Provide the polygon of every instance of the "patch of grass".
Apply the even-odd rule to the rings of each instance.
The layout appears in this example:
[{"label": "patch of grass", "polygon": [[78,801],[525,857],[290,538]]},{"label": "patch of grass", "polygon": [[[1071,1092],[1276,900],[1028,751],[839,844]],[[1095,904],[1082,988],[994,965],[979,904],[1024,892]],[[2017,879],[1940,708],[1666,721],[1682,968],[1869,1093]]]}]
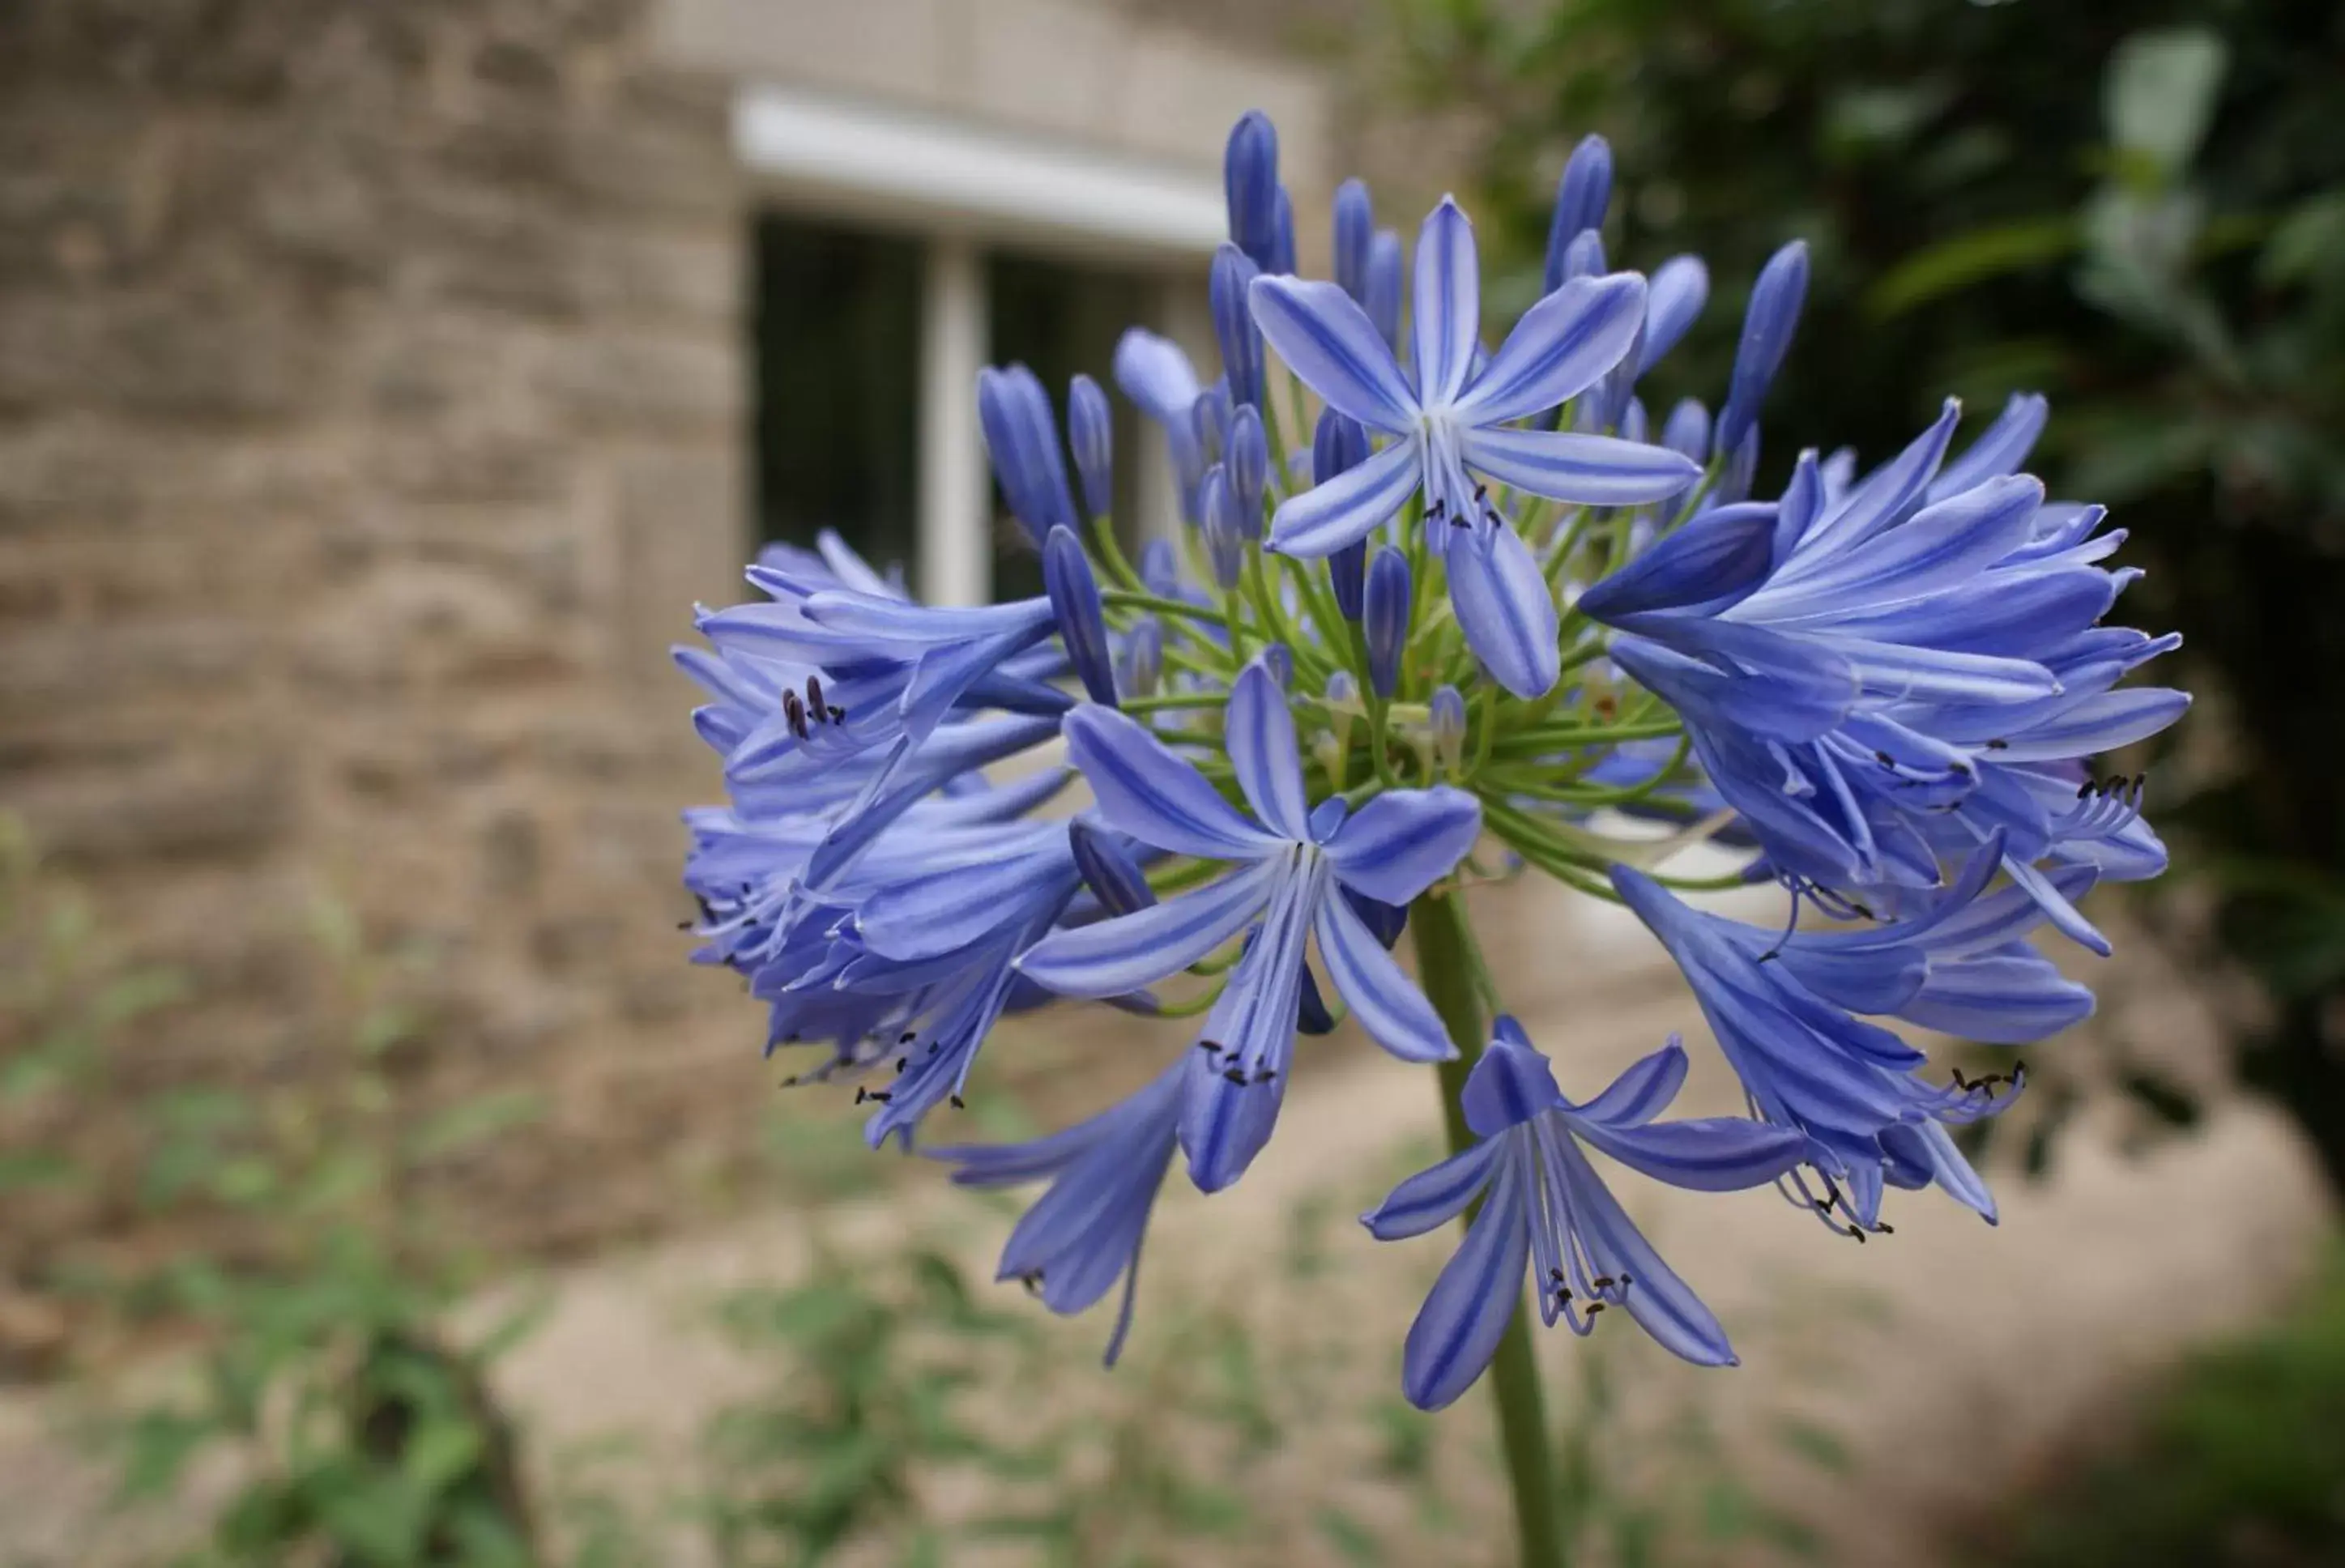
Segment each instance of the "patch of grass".
[{"label": "patch of grass", "polygon": [[2345,1562],[2345,1246],[2335,1249],[2316,1285],[2286,1318],[2265,1330],[2192,1358],[2157,1397],[2140,1435],[2121,1451],[2040,1492],[2005,1524],[2005,1541],[1980,1554],[1980,1560],[2024,1568],[2176,1568],[2236,1564],[2242,1568],[2306,1568]]}]

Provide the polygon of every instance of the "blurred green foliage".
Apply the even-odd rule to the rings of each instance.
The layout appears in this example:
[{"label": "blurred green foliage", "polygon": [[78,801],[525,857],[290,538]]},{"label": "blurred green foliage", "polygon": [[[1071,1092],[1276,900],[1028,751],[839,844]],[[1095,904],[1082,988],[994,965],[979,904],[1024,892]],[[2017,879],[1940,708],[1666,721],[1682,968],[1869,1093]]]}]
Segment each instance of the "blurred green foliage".
[{"label": "blurred green foliage", "polygon": [[2014,1513],[1985,1560],[2026,1568],[2306,1568],[2345,1562],[2345,1255],[2335,1255],[2314,1289],[2289,1316],[2269,1330],[2204,1353],[2181,1369],[2152,1397],[2141,1434],[2127,1449],[2044,1486]]},{"label": "blurred green foliage", "polygon": [[[318,1040],[298,1081],[259,1086],[178,1087],[139,1101],[127,1168],[107,1168],[76,1136],[78,1110],[117,1096],[134,1022],[181,993],[174,979],[121,958],[82,899],[49,877],[13,824],[0,842],[0,945],[8,958],[0,1006],[0,1084],[12,1157],[0,1188],[97,1196],[66,1216],[80,1225],[12,1259],[10,1288],[65,1302],[75,1313],[190,1342],[191,1361],[170,1388],[96,1415],[90,1430],[119,1464],[119,1500],[127,1506],[171,1495],[198,1456],[227,1456],[239,1475],[206,1539],[173,1559],[188,1564],[310,1563],[372,1568],[459,1563],[490,1568],[534,1561],[514,1434],[486,1392],[481,1370],[529,1329],[527,1314],[515,1314],[473,1344],[452,1344],[439,1320],[472,1275],[412,1186],[423,1172],[527,1118],[533,1106],[513,1097],[465,1099],[425,1115],[404,1114],[386,1062],[427,1023],[400,1004],[400,966],[368,951],[348,910],[322,904],[312,917],[321,967],[337,990],[336,1025]],[[88,1229],[108,1202],[127,1209],[153,1239],[124,1249]]]},{"label": "blurred green foliage", "polygon": [[1612,256],[1646,268],[1681,250],[1708,258],[1715,292],[1702,326],[1643,389],[1657,416],[1680,395],[1714,398],[1724,382],[1750,279],[1769,250],[1794,236],[1810,239],[1815,275],[1800,337],[1767,406],[1761,494],[1802,447],[1850,445],[1874,460],[1899,448],[1952,391],[1988,413],[2013,389],[2048,392],[2056,415],[2035,464],[2059,493],[2107,501],[2149,576],[2127,596],[2128,619],[2189,639],[2167,673],[2206,698],[2173,744],[2184,759],[2151,802],[2178,847],[2177,884],[2203,889],[2225,954],[2262,984],[2271,1017],[2240,1048],[2241,1073],[2290,1107],[2345,1191],[2345,1057],[2332,1020],[2345,963],[2345,143],[2339,110],[2345,12],[2329,0],[2118,0],[2083,7],[2025,0],[1394,0],[1407,75],[1429,104],[1473,106],[1490,128],[1480,175],[1485,239],[1513,268],[1498,308],[1535,292],[1555,177],[1573,138],[1599,130],[1614,142],[1623,189],[1607,236]]}]

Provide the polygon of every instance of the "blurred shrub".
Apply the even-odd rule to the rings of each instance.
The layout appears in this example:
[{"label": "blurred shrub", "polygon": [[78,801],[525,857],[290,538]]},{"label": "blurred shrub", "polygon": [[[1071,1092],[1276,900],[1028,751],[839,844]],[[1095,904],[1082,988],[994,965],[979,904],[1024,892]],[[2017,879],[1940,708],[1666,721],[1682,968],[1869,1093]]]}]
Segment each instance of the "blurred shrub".
[{"label": "blurred shrub", "polygon": [[2151,796],[2228,957],[2260,983],[2270,1016],[2240,1047],[2241,1073],[2290,1107],[2345,1191],[2345,1057],[2334,1017],[2345,960],[2345,141],[2336,128],[2345,12],[2325,0],[2121,0],[2089,6],[1935,0],[1394,0],[1407,73],[1429,101],[1486,116],[1485,232],[1515,258],[1518,299],[1535,288],[1555,176],[1573,137],[1595,129],[1613,139],[1626,194],[1607,239],[1629,265],[1693,250],[1711,261],[1716,290],[1703,326],[1645,389],[1653,407],[1722,387],[1749,280],[1770,248],[1798,234],[1812,241],[1815,277],[1798,344],[1769,404],[1767,467],[1780,476],[1800,447],[1851,444],[1875,460],[1904,443],[1950,389],[1989,410],[2014,389],[2049,392],[2056,415],[2037,464],[2057,491],[2110,502],[2150,576],[2136,591],[2146,624],[2174,624],[2189,639],[2173,674],[2208,698],[2177,736],[2187,765]]},{"label": "blurred shrub", "polygon": [[2272,1330],[2200,1355],[2180,1370],[2155,1397],[2140,1436],[2127,1450],[2043,1487],[1997,1532],[2005,1538],[1985,1550],[1986,1560],[2024,1568],[2309,1568],[2345,1561],[2345,1255],[2340,1255],[2298,1309]]},{"label": "blurred shrub", "polygon": [[137,1045],[128,1025],[178,992],[169,976],[122,962],[78,898],[44,876],[20,834],[0,836],[0,941],[7,959],[0,998],[0,1124],[10,1134],[0,1193],[14,1207],[30,1191],[132,1203],[157,1240],[130,1249],[103,1245],[87,1233],[86,1200],[25,1247],[12,1241],[6,1286],[25,1299],[155,1330],[192,1347],[187,1374],[151,1402],[96,1416],[93,1429],[118,1462],[125,1504],[168,1496],[198,1456],[218,1454],[240,1478],[188,1563],[521,1564],[533,1560],[514,1436],[484,1389],[480,1370],[530,1326],[517,1315],[472,1345],[451,1344],[438,1322],[472,1271],[412,1189],[424,1171],[513,1126],[533,1108],[512,1097],[468,1099],[421,1116],[401,1108],[383,1063],[425,1023],[399,1004],[400,966],[367,951],[347,910],[321,905],[313,919],[321,964],[341,994],[340,1025],[320,1037],[298,1083],[184,1087],[145,1102],[127,1168],[97,1168],[76,1138],[76,1111],[117,1092],[116,1067]]}]

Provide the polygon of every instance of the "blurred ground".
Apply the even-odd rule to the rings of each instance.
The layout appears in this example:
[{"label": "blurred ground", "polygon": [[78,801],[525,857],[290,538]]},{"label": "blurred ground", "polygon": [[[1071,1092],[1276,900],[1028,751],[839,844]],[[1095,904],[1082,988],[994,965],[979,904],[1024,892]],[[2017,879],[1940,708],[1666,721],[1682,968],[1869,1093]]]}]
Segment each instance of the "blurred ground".
[{"label": "blurred ground", "polygon": [[[2260,1320],[2303,1278],[2327,1229],[2318,1175],[2284,1119],[2236,1101],[2218,1108],[2189,1134],[2139,1152],[2122,1116],[2088,1109],[2063,1138],[2046,1180],[1995,1171],[2004,1219],[1994,1229],[1934,1195],[1892,1195],[1896,1234],[1860,1248],[1761,1193],[1679,1194],[1623,1176],[1617,1188],[1667,1255],[1721,1314],[1746,1364],[1721,1373],[1677,1365],[1609,1318],[1588,1343],[1557,1331],[1541,1337],[1558,1420],[1572,1422],[1590,1357],[1602,1359],[1617,1400],[1593,1436],[1617,1482],[1666,1511],[1717,1472],[1814,1533],[1831,1562],[1924,1564],[1942,1560],[1953,1522],[1991,1506],[2186,1348]],[[1429,1457],[1405,1477],[1388,1462],[1401,1337],[1446,1243],[1371,1244],[1350,1219],[1435,1152],[1440,1127],[1431,1082],[1345,1036],[1321,1049],[1327,1065],[1299,1076],[1275,1140],[1240,1189],[1208,1202],[1176,1181],[1159,1209],[1132,1350],[1112,1379],[1094,1370],[1110,1325],[1104,1312],[1051,1328],[1053,1372],[1046,1386],[1004,1381],[980,1396],[1000,1420],[1030,1419],[1036,1403],[1089,1401],[1146,1379],[1204,1378],[1197,1325],[1244,1325],[1287,1421],[1240,1482],[1258,1524],[1203,1560],[1285,1564],[1345,1562],[1312,1520],[1337,1505],[1383,1543],[1388,1562],[1480,1562],[1499,1551],[1508,1519],[1478,1397],[1432,1421]],[[627,1433],[639,1446],[627,1466],[645,1496],[689,1479],[693,1439],[712,1411],[740,1395],[750,1369],[706,1330],[707,1304],[729,1287],[790,1277],[806,1268],[817,1228],[795,1206],[556,1274],[545,1327],[499,1368],[499,1383],[546,1454],[597,1434]],[[1526,1022],[1583,1093],[1680,1027],[1698,1064],[1680,1114],[1740,1108],[1691,1007],[1672,979],[1642,965],[1642,935],[1598,910],[1558,911],[1510,894],[1483,913],[1495,957],[1527,999]],[[54,1435],[55,1406],[0,1403],[0,1563],[66,1565],[107,1561],[89,1525],[97,1482]],[[938,1235],[983,1279],[1008,1220],[915,1167],[888,1198],[834,1208],[820,1234],[851,1254],[918,1232]],[[1104,1013],[1081,1017],[1132,1053],[1135,1078],[1182,1042]],[[946,1513],[975,1505],[946,1479],[931,1506]],[[1771,1560],[1755,1542],[1723,1551],[1725,1560]],[[679,1531],[666,1558],[691,1564],[695,1545]],[[1028,1561],[1009,1548],[972,1561]]]}]

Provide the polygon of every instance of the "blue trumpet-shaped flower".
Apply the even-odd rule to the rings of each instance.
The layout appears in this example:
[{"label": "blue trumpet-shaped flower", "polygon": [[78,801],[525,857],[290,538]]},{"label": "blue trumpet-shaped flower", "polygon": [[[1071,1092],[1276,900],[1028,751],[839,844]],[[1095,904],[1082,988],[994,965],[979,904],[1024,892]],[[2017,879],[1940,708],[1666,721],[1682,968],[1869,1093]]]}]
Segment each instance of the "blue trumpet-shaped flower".
[{"label": "blue trumpet-shaped flower", "polygon": [[1478,1197],[1484,1199],[1457,1252],[1444,1268],[1407,1334],[1404,1353],[1404,1391],[1420,1409],[1437,1410],[1455,1401],[1481,1375],[1520,1304],[1527,1268],[1533,1274],[1543,1319],[1586,1335],[1606,1306],[1624,1310],[1666,1349],[1698,1365],[1731,1365],[1737,1360],[1717,1320],[1650,1245],[1590,1164],[1580,1144],[1670,1185],[1712,1192],[1773,1182],[1802,1159],[1803,1138],[1790,1129],[1739,1118],[1654,1119],[1675,1097],[1688,1072],[1687,1056],[1676,1039],[1630,1067],[1593,1100],[1578,1105],[1558,1089],[1548,1060],[1532,1046],[1514,1018],[1501,1017],[1463,1092],[1465,1118],[1480,1143],[1402,1182],[1363,1222],[1379,1240],[1423,1235],[1461,1214]]},{"label": "blue trumpet-shaped flower", "polygon": [[1631,350],[1644,317],[1646,287],[1635,275],[1576,279],[1536,304],[1477,374],[1479,295],[1477,251],[1469,221],[1446,198],[1421,230],[1415,278],[1414,375],[1406,374],[1360,307],[1337,285],[1265,276],[1252,286],[1253,315],[1284,362],[1333,408],[1394,440],[1356,467],[1279,505],[1269,548],[1306,558],[1330,555],[1365,536],[1422,490],[1426,523],[1442,549],[1459,623],[1471,648],[1503,686],[1523,697],[1545,693],[1559,674],[1557,606],[1538,561],[1494,505],[1485,479],[1557,500],[1612,505],[1654,501],[1680,491],[1699,470],[1675,451],[1615,438],[1518,428],[1515,422],[1548,410],[1585,391]]},{"label": "blue trumpet-shaped flower", "polygon": [[[1878,1229],[1883,1183],[1909,1189],[1934,1183],[1992,1221],[1994,1200],[1944,1130],[2002,1109],[2011,1098],[1978,1082],[1934,1085],[1917,1076],[1927,1057],[1893,1032],[1857,1015],[1893,1017],[1979,1041],[2014,1045],[2044,1039],[2091,1014],[2093,994],[2066,978],[2024,940],[2044,914],[2022,887],[1982,895],[2003,859],[1999,843],[1974,855],[1956,885],[1914,917],[1851,931],[1771,931],[1690,908],[1645,875],[1616,865],[1611,883],[1675,959],[1759,1116],[1807,1136],[1807,1158],[1828,1180],[1820,1210],[1836,1229]],[[2094,880],[2090,869],[2070,868],[2052,874],[2067,897],[2078,896]]]},{"label": "blue trumpet-shaped flower", "polygon": [[1157,905],[1088,926],[1058,930],[1023,955],[1019,969],[1049,990],[1070,996],[1114,997],[1172,975],[1250,930],[1251,939],[1208,1016],[1200,1045],[1215,1070],[1193,1077],[1180,1127],[1193,1180],[1209,1191],[1233,1183],[1268,1138],[1283,1096],[1305,980],[1305,943],[1315,938],[1329,979],[1371,1037],[1404,1060],[1442,1060],[1455,1053],[1435,1013],[1339,888],[1386,905],[1405,905],[1454,867],[1477,836],[1480,811],[1472,797],[1451,788],[1386,791],[1355,814],[1335,800],[1308,804],[1293,722],[1280,684],[1259,657],[1232,684],[1224,731],[1229,758],[1254,819],[1232,808],[1200,773],[1136,723],[1113,711],[1085,704],[1065,721],[1070,756],[1097,796],[1099,815],[1111,826],[1157,850],[1234,864],[1234,874]]},{"label": "blue trumpet-shaped flower", "polygon": [[1128,1099],[1075,1126],[1030,1142],[1002,1146],[949,1146],[926,1148],[925,1154],[957,1167],[952,1179],[958,1185],[990,1189],[1050,1179],[1048,1190],[1020,1219],[1003,1248],[996,1278],[1022,1280],[1053,1311],[1067,1316],[1088,1310],[1122,1277],[1125,1290],[1103,1360],[1111,1366],[1117,1361],[1132,1320],[1141,1251],[1150,1214],[1174,1151],[1188,1064],[1185,1057]]}]

